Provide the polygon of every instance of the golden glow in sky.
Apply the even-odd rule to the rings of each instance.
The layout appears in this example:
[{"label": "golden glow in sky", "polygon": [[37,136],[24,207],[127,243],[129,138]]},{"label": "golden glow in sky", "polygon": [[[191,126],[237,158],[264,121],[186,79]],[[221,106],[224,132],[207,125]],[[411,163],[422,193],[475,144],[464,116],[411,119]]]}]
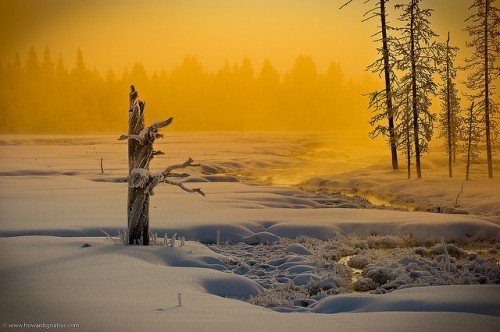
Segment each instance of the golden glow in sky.
[{"label": "golden glow in sky", "polygon": [[[61,51],[65,59],[73,59],[78,46],[84,51],[87,64],[103,71],[111,67],[118,71],[138,61],[142,62],[148,71],[164,67],[168,70],[179,64],[186,55],[195,55],[207,69],[214,70],[220,67],[226,59],[236,63],[246,56],[259,66],[267,56],[280,72],[288,70],[298,55],[310,55],[317,64],[320,71],[324,71],[332,60],[338,62],[347,76],[356,79],[362,77],[365,66],[373,60],[376,54],[370,36],[376,31],[377,21],[361,23],[362,15],[370,5],[363,5],[364,0],[356,0],[346,8],[338,10],[343,1],[329,0],[191,0],[102,1],[98,0],[75,1],[53,0],[5,0],[0,4],[0,37],[2,41],[0,60],[5,64],[18,50],[23,56],[31,45],[40,50],[47,44],[56,55]],[[425,0],[424,5],[435,9],[432,20],[435,30],[444,38],[449,29],[458,46],[463,47],[465,35],[462,31],[467,12],[468,0]],[[389,19],[395,22],[397,16],[392,9]],[[390,9],[397,2],[389,1]]]}]

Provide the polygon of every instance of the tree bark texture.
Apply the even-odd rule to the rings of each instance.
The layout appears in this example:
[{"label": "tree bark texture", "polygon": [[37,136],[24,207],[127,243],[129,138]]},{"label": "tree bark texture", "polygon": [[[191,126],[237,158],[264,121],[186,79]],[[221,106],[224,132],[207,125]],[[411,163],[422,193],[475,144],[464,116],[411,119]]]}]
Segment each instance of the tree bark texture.
[{"label": "tree bark texture", "polygon": [[[149,245],[149,195],[144,188],[131,185],[133,169],[142,169],[149,170],[149,160],[153,151],[152,144],[141,144],[140,140],[132,139],[128,139],[128,146],[129,178],[127,212],[128,218],[129,240],[129,244],[134,244],[139,242],[145,245]],[[138,136],[144,128],[144,102],[138,100],[138,94],[132,85],[129,97],[129,128],[128,133],[129,137],[134,135]]]}]

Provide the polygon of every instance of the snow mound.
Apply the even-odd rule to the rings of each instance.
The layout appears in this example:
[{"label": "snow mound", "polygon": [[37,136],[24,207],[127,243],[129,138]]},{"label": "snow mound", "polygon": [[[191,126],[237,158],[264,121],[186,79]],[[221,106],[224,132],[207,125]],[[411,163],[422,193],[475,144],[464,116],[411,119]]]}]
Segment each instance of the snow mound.
[{"label": "snow mound", "polygon": [[241,239],[241,241],[245,243],[250,245],[267,244],[275,243],[280,241],[279,237],[271,233],[267,232],[259,232],[247,237]]},{"label": "snow mound", "polygon": [[310,284],[313,281],[319,281],[320,279],[317,275],[310,273],[302,273],[293,278],[293,280],[294,284],[298,286],[302,286]]},{"label": "snow mound", "polygon": [[285,248],[285,253],[289,254],[306,255],[312,255],[312,253],[306,248],[303,245],[299,244],[292,244]]},{"label": "snow mound", "polygon": [[315,271],[316,268],[312,266],[308,265],[296,265],[291,267],[290,267],[287,269],[289,273],[294,274],[302,274],[300,273]]},{"label": "snow mound", "polygon": [[395,291],[389,294],[382,295],[372,294],[344,294],[327,297],[312,305],[311,311],[317,313],[365,312],[401,311],[432,312],[465,312],[500,317],[500,286],[496,285],[454,285],[452,286],[441,286],[410,288]]},{"label": "snow mound", "polygon": [[264,288],[254,281],[248,278],[234,274],[224,274],[217,278],[212,277],[201,282],[201,284],[208,293],[224,297],[243,300],[256,295],[261,294],[264,290]]}]

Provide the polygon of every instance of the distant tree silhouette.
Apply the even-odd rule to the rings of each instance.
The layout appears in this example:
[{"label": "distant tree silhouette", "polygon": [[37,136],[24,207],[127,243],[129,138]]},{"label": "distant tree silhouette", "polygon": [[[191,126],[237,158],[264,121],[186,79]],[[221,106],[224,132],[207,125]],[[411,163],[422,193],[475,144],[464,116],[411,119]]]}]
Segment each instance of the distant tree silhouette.
[{"label": "distant tree silhouette", "polygon": [[[285,91],[287,95],[287,100],[283,102],[287,112],[290,116],[285,120],[291,128],[298,128],[301,124],[305,130],[310,129],[317,120],[314,116],[317,112],[319,89],[319,78],[316,65],[311,57],[302,55],[297,58],[294,63],[291,70],[286,74],[284,79]],[[308,113],[308,117],[303,117],[304,112]]]},{"label": "distant tree silhouette", "polygon": [[412,0],[407,4],[395,5],[402,10],[400,20],[405,26],[398,28],[401,34],[398,40],[398,46],[396,50],[397,67],[404,74],[400,79],[400,88],[404,91],[411,91],[410,98],[413,117],[413,132],[415,163],[418,178],[422,177],[420,158],[423,152],[428,152],[428,142],[432,139],[434,115],[430,112],[431,96],[436,94],[437,85],[434,83],[433,76],[436,71],[436,66],[439,59],[439,48],[434,39],[437,35],[431,30],[429,19],[433,10],[420,8],[421,0]]},{"label": "distant tree silhouette", "polygon": [[492,141],[497,132],[497,123],[494,118],[498,111],[498,106],[494,98],[495,90],[493,83],[494,78],[498,78],[500,69],[495,63],[496,58],[500,52],[500,43],[498,26],[500,21],[498,13],[499,9],[495,7],[496,0],[474,0],[468,10],[472,12],[466,20],[469,23],[466,28],[470,38],[466,45],[474,50],[472,57],[465,60],[467,64],[466,69],[473,71],[467,76],[466,85],[472,92],[469,96],[478,102],[476,104],[478,111],[483,112],[484,132],[486,143],[486,148],[488,171],[488,177],[493,179]]},{"label": "distant tree silhouette", "polygon": [[266,58],[263,63],[257,75],[255,82],[255,96],[256,100],[255,105],[255,119],[267,119],[267,121],[262,121],[262,129],[269,129],[271,124],[279,120],[279,110],[281,106],[282,95],[283,93],[283,88],[280,75],[269,59]]},{"label": "distant tree silhouette", "polygon": [[75,70],[77,71],[81,71],[81,72],[85,71],[85,66],[83,57],[83,53],[81,49],[79,47],[77,51],[76,62],[76,66]]},{"label": "distant tree silhouette", "polygon": [[127,121],[122,115],[123,93],[133,81],[142,84],[151,106],[151,116],[160,116],[159,110],[167,109],[184,120],[175,129],[182,130],[322,130],[341,129],[367,122],[360,97],[362,92],[373,88],[374,84],[369,78],[355,82],[346,80],[339,65],[332,62],[325,73],[319,73],[311,57],[304,56],[298,57],[288,72],[280,74],[268,58],[259,69],[247,58],[235,64],[228,61],[212,73],[207,72],[200,62],[194,57],[190,56],[183,59],[182,63],[168,71],[164,69],[151,73],[139,62],[118,72],[111,68],[101,73],[88,65],[81,49],[77,50],[73,61],[68,61],[59,53],[53,53],[47,45],[40,54],[34,47],[22,57],[18,52],[11,61],[4,63],[0,80],[0,132],[17,133],[117,132]]},{"label": "distant tree silhouette", "polygon": [[[391,152],[392,166],[394,170],[398,169],[397,144],[397,139],[395,133],[395,110],[393,106],[393,91],[396,78],[393,69],[395,63],[391,49],[394,40],[387,32],[393,28],[388,25],[387,19],[386,4],[389,0],[375,0],[375,6],[366,12],[365,11],[363,22],[375,18],[380,19],[380,31],[373,35],[376,36],[375,43],[382,43],[377,49],[379,56],[374,62],[367,67],[367,69],[384,77],[385,85],[385,89],[373,91],[370,95],[369,109],[370,107],[375,114],[370,121],[370,125],[376,127],[370,134],[372,138],[380,135],[387,136]],[[387,126],[377,124],[387,119],[388,123]],[[354,1],[350,0],[342,5],[341,8]],[[365,0],[366,3],[372,0]]]},{"label": "distant tree silhouette", "polygon": [[40,66],[38,58],[36,51],[34,47],[31,47],[28,53],[28,57],[26,61],[26,70],[27,74],[33,77],[36,77],[39,73],[40,70]]},{"label": "distant tree silhouette", "polygon": [[43,61],[41,65],[42,73],[43,71],[44,80],[51,80],[54,73],[54,62],[53,64],[51,53],[48,45],[46,45],[44,49]]},{"label": "distant tree silhouette", "polygon": [[443,83],[442,87],[439,91],[439,96],[441,100],[441,106],[442,110],[439,119],[439,128],[440,126],[439,136],[444,139],[445,150],[448,157],[448,169],[449,177],[452,178],[452,169],[453,157],[456,150],[457,136],[460,130],[460,100],[455,82],[456,74],[456,69],[454,65],[454,61],[459,48],[450,45],[450,34],[449,32],[446,43],[443,47],[443,59],[441,59],[440,73],[441,79]]}]

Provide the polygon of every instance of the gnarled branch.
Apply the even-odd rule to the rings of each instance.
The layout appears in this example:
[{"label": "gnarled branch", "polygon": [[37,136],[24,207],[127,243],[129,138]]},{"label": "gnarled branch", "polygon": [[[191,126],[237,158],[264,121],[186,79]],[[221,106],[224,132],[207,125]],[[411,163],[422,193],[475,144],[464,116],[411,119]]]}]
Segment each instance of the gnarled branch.
[{"label": "gnarled branch", "polygon": [[[194,163],[193,159],[189,158],[188,160],[181,164],[176,164],[168,167],[163,171],[158,173],[152,174],[148,173],[147,175],[141,170],[134,170],[131,174],[131,179],[128,183],[145,188],[145,190],[149,195],[153,195],[153,190],[158,184],[163,183],[174,185],[179,187],[185,191],[190,193],[197,192],[204,196],[204,193],[198,188],[192,189],[186,188],[182,183],[174,182],[168,178],[186,178],[191,175],[187,173],[176,173],[172,172],[173,170],[186,168],[189,167],[195,167],[202,166],[198,163]],[[147,176],[147,181],[144,181],[144,176]]]}]

